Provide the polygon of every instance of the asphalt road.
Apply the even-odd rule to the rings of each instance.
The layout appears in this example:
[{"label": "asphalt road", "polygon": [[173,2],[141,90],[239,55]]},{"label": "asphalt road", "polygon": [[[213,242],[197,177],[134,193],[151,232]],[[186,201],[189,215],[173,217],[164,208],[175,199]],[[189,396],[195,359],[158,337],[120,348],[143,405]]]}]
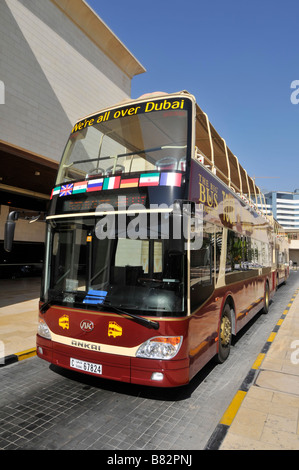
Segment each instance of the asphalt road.
[{"label": "asphalt road", "polygon": [[115,451],[121,450],[136,451],[143,450],[152,451],[187,451],[204,449],[211,435],[249,370],[288,303],[299,283],[299,271],[292,271],[288,283],[279,288],[271,305],[268,315],[258,314],[238,336],[234,343],[228,360],[223,365],[215,365],[211,361],[186,387],[175,389],[146,388],[142,386],[119,383],[84,375],[52,366],[36,357],[7,366],[0,369],[1,392],[0,399],[0,449],[86,450],[84,449]]}]

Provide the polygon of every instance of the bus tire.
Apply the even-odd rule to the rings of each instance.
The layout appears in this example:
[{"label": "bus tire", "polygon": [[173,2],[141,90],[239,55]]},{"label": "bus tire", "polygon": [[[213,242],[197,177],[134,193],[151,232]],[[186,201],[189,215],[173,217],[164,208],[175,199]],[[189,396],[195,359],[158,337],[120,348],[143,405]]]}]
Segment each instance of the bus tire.
[{"label": "bus tire", "polygon": [[223,309],[221,316],[218,340],[218,352],[215,358],[217,363],[220,364],[224,362],[228,357],[230,353],[231,342],[232,338],[232,312],[230,307],[227,303]]},{"label": "bus tire", "polygon": [[262,311],[265,314],[267,314],[269,311],[270,293],[269,295],[269,284],[267,281],[265,285],[264,301],[264,305]]}]

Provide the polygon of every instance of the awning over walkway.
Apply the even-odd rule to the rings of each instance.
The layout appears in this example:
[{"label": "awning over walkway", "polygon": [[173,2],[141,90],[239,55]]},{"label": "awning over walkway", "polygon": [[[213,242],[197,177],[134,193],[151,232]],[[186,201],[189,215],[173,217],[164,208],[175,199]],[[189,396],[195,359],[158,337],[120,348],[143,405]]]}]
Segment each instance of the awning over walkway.
[{"label": "awning over walkway", "polygon": [[53,186],[54,186],[59,163],[21,148],[0,140],[0,204],[8,205],[16,207],[39,210],[45,210],[49,200]]}]

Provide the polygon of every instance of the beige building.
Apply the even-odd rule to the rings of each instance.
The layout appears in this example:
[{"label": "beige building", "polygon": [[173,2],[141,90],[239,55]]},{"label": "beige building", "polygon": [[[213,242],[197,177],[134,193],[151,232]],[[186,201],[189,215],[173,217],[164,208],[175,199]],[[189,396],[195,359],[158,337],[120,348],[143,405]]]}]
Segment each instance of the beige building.
[{"label": "beige building", "polygon": [[[31,225],[24,217],[47,211],[51,190],[54,184],[59,161],[68,136],[76,119],[131,96],[131,78],[146,71],[139,62],[84,0],[0,0],[0,209],[0,248],[1,252],[0,267],[12,261],[13,255],[5,253],[3,249],[4,227],[8,212],[16,208],[25,211],[16,227],[15,242],[38,242],[42,244],[44,240],[44,223],[39,221]],[[28,262],[29,245],[27,250],[21,250],[24,261]]]},{"label": "beige building", "polygon": [[294,229],[292,230],[288,230],[286,231],[290,242],[289,249],[289,256],[291,263],[292,267],[296,269],[299,269],[299,229]]}]

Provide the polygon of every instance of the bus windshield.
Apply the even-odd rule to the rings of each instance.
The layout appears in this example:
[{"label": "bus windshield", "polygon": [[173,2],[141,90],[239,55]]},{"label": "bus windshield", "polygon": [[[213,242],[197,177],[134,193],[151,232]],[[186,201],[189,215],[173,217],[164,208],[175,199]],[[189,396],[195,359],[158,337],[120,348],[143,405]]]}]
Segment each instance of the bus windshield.
[{"label": "bus windshield", "polygon": [[180,316],[185,314],[186,300],[185,277],[185,258],[184,251],[179,245],[184,243],[178,240],[156,238],[132,239],[116,231],[114,238],[106,238],[100,239],[97,235],[97,226],[100,218],[89,217],[60,220],[49,225],[48,237],[48,252],[45,267],[44,288],[43,297],[47,302],[89,309],[101,308],[108,309],[119,308],[137,314],[156,316]]},{"label": "bus windshield", "polygon": [[65,149],[58,174],[56,185],[70,181],[126,173],[140,173],[146,171],[177,171],[185,171],[187,155],[190,155],[190,141],[188,127],[188,119],[190,115],[191,101],[185,98],[172,98],[150,102],[141,102],[134,105],[113,109],[83,120],[75,125]]}]

